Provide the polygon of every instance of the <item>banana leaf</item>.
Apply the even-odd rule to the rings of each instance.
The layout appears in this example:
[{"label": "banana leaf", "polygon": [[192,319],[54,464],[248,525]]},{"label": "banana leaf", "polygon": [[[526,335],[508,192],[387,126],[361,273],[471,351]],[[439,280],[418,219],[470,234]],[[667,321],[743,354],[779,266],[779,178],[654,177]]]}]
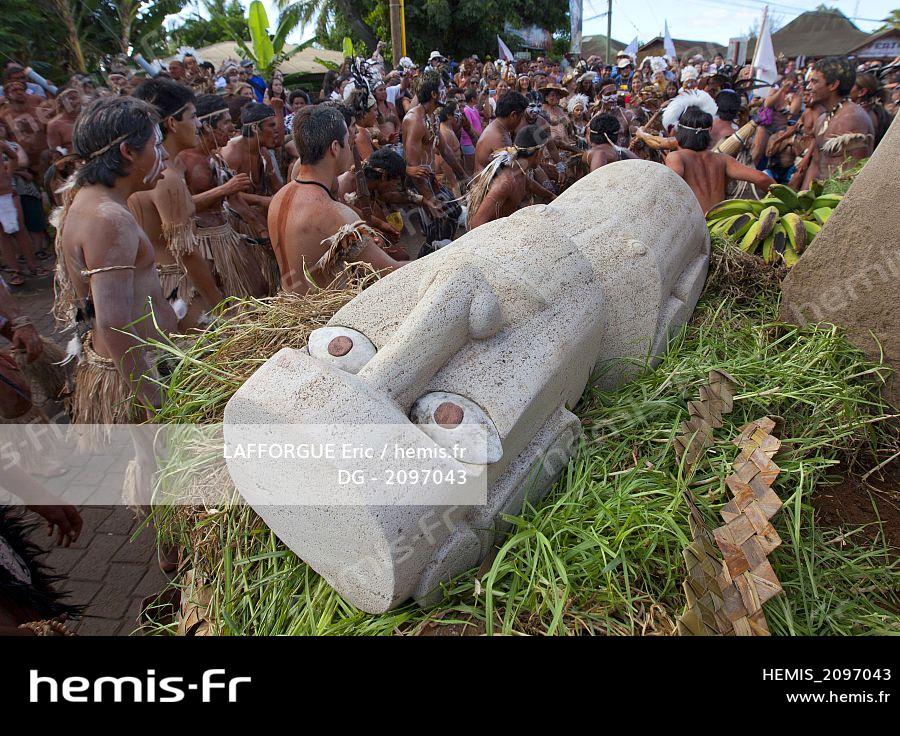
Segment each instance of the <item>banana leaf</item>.
[{"label": "banana leaf", "polygon": [[268,20],[263,3],[259,0],[253,0],[250,6],[248,20],[248,25],[257,66],[261,69],[268,69],[273,60],[275,53],[272,41],[268,34]]}]

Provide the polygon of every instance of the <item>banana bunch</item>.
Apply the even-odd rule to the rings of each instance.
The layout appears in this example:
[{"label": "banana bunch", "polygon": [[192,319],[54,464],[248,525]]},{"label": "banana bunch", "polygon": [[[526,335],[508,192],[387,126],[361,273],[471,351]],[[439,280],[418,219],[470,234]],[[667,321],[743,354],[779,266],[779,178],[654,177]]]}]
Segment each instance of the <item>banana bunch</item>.
[{"label": "banana bunch", "polygon": [[746,200],[742,199],[726,200],[711,208],[706,217],[710,233],[733,240],[744,252],[760,254],[766,262],[773,263],[780,257],[788,267],[792,266],[828,219],[841,198],[838,194],[823,194],[821,182],[814,182],[809,190],[796,192],[787,186],[779,184],[771,186],[766,197],[761,200]]}]

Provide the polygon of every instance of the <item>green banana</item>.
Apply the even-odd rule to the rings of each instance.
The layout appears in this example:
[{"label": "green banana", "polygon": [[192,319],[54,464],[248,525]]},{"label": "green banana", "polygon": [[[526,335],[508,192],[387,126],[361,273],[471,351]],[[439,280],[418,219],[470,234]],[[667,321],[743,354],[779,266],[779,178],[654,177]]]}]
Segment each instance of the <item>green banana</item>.
[{"label": "green banana", "polygon": [[777,208],[779,216],[785,214],[791,210],[785,202],[776,197],[766,197],[760,201],[764,207],[768,207],[772,206]]},{"label": "green banana", "polygon": [[710,223],[709,228],[711,234],[721,236],[726,234],[728,229],[735,220],[745,215],[734,215],[715,221],[714,223]]},{"label": "green banana", "polygon": [[725,234],[729,237],[736,240],[743,237],[743,236],[756,220],[755,216],[748,214],[738,215],[727,229]]},{"label": "green banana", "polygon": [[790,245],[798,254],[803,252],[807,244],[807,231],[800,216],[795,213],[788,213],[782,217],[780,223],[783,227],[785,231]]},{"label": "green banana", "polygon": [[815,194],[809,190],[804,190],[797,193],[797,195],[800,205],[800,210],[806,211],[809,209],[816,198]]},{"label": "green banana", "polygon": [[821,225],[823,225],[827,222],[831,215],[834,210],[828,207],[822,207],[813,210],[813,214],[815,221]]},{"label": "green banana", "polygon": [[761,211],[762,207],[756,200],[750,200],[734,199],[721,202],[713,207],[707,212],[706,217],[708,222],[720,220],[725,217],[748,213],[753,214],[757,214]]},{"label": "green banana", "polygon": [[810,191],[815,198],[821,196],[824,190],[824,183],[819,180],[814,180],[810,186]]},{"label": "green banana", "polygon": [[816,222],[812,222],[807,220],[803,220],[802,223],[807,232],[807,244],[818,234],[821,229],[821,225]]},{"label": "green banana", "polygon": [[773,184],[768,191],[768,195],[776,197],[782,201],[792,211],[800,209],[800,202],[797,193],[789,187],[783,184]]},{"label": "green banana", "polygon": [[768,263],[772,263],[774,260],[774,233],[772,233],[764,240],[761,254],[764,260]]},{"label": "green banana", "polygon": [[744,235],[740,243],[740,249],[748,253],[753,253],[758,245],[760,239],[759,234],[760,221],[758,219],[752,223]]},{"label": "green banana", "polygon": [[774,252],[780,255],[784,253],[788,243],[788,237],[785,229],[781,222],[776,224],[772,234],[773,240],[773,248]]},{"label": "green banana", "polygon": [[781,215],[776,206],[770,206],[761,212],[759,219],[760,227],[758,237],[761,240],[765,240],[772,232]]},{"label": "green banana", "polygon": [[833,208],[837,206],[842,199],[842,196],[837,194],[824,194],[817,197],[816,198],[809,209],[814,210],[822,208]]},{"label": "green banana", "polygon": [[789,244],[782,255],[786,266],[789,268],[796,264],[796,262],[800,259],[799,255]]}]

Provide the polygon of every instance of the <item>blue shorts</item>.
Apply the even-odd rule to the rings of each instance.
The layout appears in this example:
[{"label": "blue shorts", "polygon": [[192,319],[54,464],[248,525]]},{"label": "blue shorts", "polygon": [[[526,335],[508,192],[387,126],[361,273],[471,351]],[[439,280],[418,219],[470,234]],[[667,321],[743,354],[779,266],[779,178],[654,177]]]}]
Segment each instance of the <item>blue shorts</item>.
[{"label": "blue shorts", "polygon": [[461,144],[461,150],[464,155],[475,155],[475,145],[467,145]]}]

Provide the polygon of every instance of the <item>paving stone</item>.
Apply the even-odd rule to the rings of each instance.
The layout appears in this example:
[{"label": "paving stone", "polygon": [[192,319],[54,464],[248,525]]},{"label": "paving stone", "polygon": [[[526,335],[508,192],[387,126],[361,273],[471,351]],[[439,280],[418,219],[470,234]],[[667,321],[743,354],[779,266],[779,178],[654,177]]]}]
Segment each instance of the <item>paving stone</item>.
[{"label": "paving stone", "polygon": [[143,577],[133,590],[131,594],[142,598],[159,593],[168,587],[170,583],[169,579],[160,569],[158,565],[150,563]]},{"label": "paving stone", "polygon": [[127,593],[122,591],[114,578],[107,576],[104,580],[103,584],[91,602],[89,614],[114,619],[121,619],[127,610],[131,600]]},{"label": "paving stone", "polygon": [[89,539],[90,543],[85,554],[76,564],[69,574],[75,579],[96,580],[102,579],[106,573],[115,553],[127,539],[123,535],[96,535]]},{"label": "paving stone", "polygon": [[149,530],[145,529],[132,541],[128,541],[120,547],[110,561],[119,562],[147,563],[152,560],[156,560],[156,550],[155,535]]},{"label": "paving stone", "polygon": [[136,524],[136,519],[130,509],[123,507],[117,507],[112,512],[97,528],[98,533],[107,533],[120,534],[130,536]]},{"label": "paving stone", "polygon": [[76,633],[83,636],[91,635],[110,636],[114,635],[119,629],[122,623],[117,619],[112,619],[92,617],[85,617],[78,626]]},{"label": "paving stone", "polygon": [[69,593],[69,596],[65,601],[74,605],[86,606],[85,614],[90,613],[90,604],[101,587],[101,583],[79,580],[67,579],[59,583],[59,591]]},{"label": "paving stone", "polygon": [[54,573],[64,575],[69,573],[77,562],[84,555],[86,550],[70,547],[55,547],[47,555],[42,558],[42,562],[51,568]]}]

